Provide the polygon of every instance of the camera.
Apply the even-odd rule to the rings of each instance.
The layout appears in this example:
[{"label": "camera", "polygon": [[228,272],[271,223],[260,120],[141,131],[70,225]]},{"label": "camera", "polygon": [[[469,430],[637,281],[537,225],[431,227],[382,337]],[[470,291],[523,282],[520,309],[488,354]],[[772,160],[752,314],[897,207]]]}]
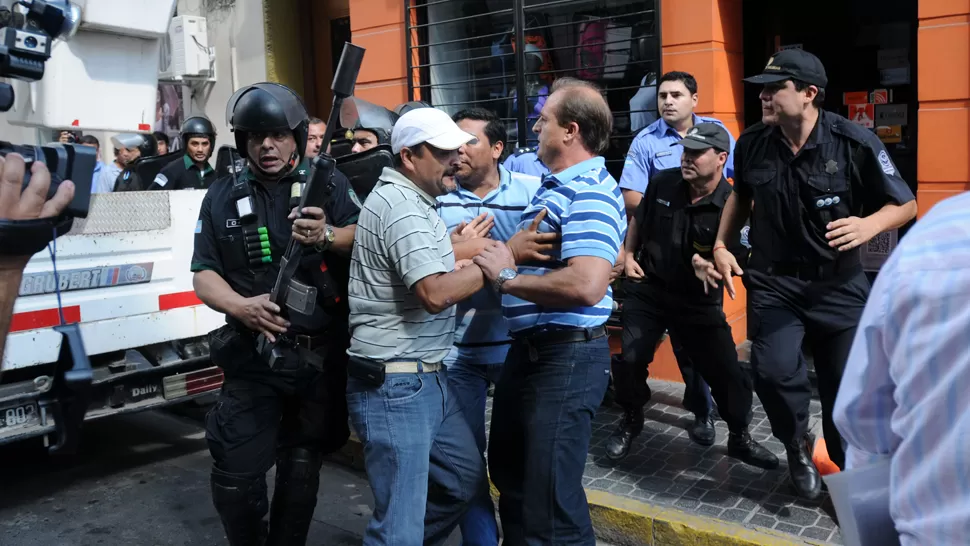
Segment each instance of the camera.
[{"label": "camera", "polygon": [[88,213],[91,193],[91,182],[97,161],[96,148],[88,146],[56,143],[48,146],[33,146],[17,145],[0,141],[0,156],[5,156],[9,153],[17,153],[24,157],[26,166],[22,189],[26,188],[30,181],[30,168],[32,163],[36,161],[44,163],[50,171],[51,181],[48,193],[48,199],[53,197],[62,181],[69,180],[75,182],[75,192],[74,197],[62,214],[72,217],[86,217]]},{"label": "camera", "polygon": [[68,40],[76,33],[81,21],[81,9],[67,0],[16,0],[13,4],[14,8],[20,7],[20,10],[12,10],[5,6],[0,6],[0,76],[28,81],[38,81],[43,77],[46,61],[50,58],[52,42],[56,39]]},{"label": "camera", "polygon": [[[52,43],[56,39],[68,40],[75,35],[81,22],[81,9],[67,0],[18,0],[12,3],[14,9],[0,5],[0,76],[31,82],[38,81],[44,76],[45,64],[51,56]],[[37,160],[47,165],[51,175],[51,182],[47,198],[53,197],[62,181],[69,180],[76,182],[75,197],[62,214],[71,217],[86,217],[89,209],[91,182],[97,161],[95,148],[71,144],[55,144],[48,146],[24,146],[0,141],[0,156],[17,153],[24,157],[27,167],[23,184],[24,189],[30,182],[30,165]],[[0,111],[8,111],[15,101],[11,84],[0,83]]]}]

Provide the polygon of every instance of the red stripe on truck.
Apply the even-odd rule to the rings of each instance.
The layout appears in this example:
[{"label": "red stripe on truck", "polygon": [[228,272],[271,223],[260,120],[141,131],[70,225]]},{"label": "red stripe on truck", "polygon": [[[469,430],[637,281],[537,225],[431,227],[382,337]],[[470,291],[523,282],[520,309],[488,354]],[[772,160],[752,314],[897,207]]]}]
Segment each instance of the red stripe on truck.
[{"label": "red stripe on truck", "polygon": [[[27,312],[17,313],[12,316],[10,332],[15,332],[46,328],[56,326],[60,324],[60,319],[57,308]],[[81,321],[80,306],[63,307],[64,318],[66,323],[77,323]]]},{"label": "red stripe on truck", "polygon": [[188,307],[199,305],[203,305],[203,301],[199,300],[194,291],[188,291],[177,293],[159,295],[159,310],[161,311],[179,308]]}]

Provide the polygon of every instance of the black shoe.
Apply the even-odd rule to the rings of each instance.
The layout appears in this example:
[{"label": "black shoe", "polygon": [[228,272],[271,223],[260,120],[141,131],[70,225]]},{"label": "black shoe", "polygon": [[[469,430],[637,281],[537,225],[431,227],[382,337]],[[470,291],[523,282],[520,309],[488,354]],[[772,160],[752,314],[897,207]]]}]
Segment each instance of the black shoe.
[{"label": "black shoe", "polygon": [[714,420],[712,416],[703,416],[697,415],[693,424],[688,430],[689,437],[696,443],[703,446],[710,446],[714,444],[716,433],[714,424]]},{"label": "black shoe", "polygon": [[643,410],[632,412],[625,412],[623,419],[615,431],[607,441],[606,450],[606,457],[615,462],[620,461],[628,455],[633,441],[642,431],[644,418]]},{"label": "black shoe", "polygon": [[728,440],[728,454],[729,456],[740,460],[750,465],[769,470],[779,467],[779,461],[777,457],[764,447],[752,439],[747,431],[737,434],[731,433]]},{"label": "black shoe", "polygon": [[812,440],[809,435],[786,446],[787,455],[792,485],[798,495],[809,500],[815,500],[820,496],[822,482],[821,477],[811,458],[811,448]]}]

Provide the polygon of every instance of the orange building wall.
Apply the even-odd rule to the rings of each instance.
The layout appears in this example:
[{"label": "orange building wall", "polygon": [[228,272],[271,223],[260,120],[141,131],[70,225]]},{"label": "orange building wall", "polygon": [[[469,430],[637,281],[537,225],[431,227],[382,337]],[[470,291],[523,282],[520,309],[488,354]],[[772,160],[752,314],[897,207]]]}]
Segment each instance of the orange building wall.
[{"label": "orange building wall", "polygon": [[919,107],[918,124],[918,187],[917,198],[920,217],[941,200],[970,189],[970,0],[919,0],[918,63]]},{"label": "orange building wall", "polygon": [[362,66],[356,85],[356,95],[373,103],[392,109],[407,100],[406,59],[406,48],[403,0],[349,0],[352,38],[353,43],[366,49]]}]

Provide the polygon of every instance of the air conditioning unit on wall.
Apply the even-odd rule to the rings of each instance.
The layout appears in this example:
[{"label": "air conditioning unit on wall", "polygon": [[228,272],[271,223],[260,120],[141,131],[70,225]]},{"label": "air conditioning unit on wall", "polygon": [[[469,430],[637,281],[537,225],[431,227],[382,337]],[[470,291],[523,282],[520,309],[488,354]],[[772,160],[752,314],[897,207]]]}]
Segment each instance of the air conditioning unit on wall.
[{"label": "air conditioning unit on wall", "polygon": [[163,40],[159,64],[159,80],[163,82],[206,81],[215,81],[215,50],[208,45],[207,23],[205,17],[187,16],[172,17],[167,37]]}]

